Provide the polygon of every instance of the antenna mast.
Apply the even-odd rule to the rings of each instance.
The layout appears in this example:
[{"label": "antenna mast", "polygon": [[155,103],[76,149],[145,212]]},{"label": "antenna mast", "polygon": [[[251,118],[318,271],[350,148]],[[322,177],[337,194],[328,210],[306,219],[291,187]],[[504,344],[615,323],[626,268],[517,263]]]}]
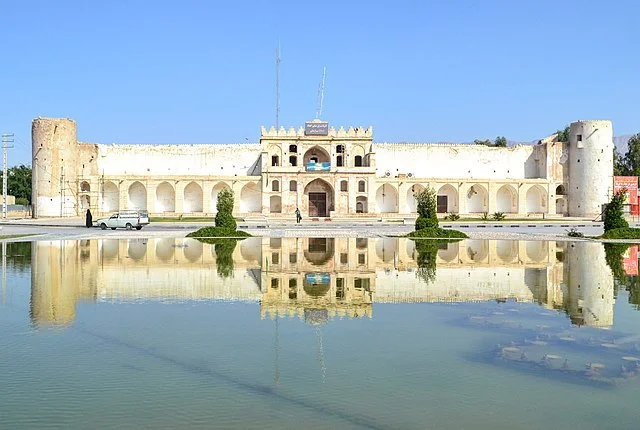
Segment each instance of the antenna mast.
[{"label": "antenna mast", "polygon": [[280,129],[279,128],[279,113],[280,109],[279,102],[279,75],[280,53],[280,42],[278,42],[278,47],[276,51],[276,122],[276,130]]},{"label": "antenna mast", "polygon": [[323,69],[323,75],[321,83],[318,88],[317,104],[316,109],[316,119],[319,119],[322,114],[323,105],[324,93],[325,84],[326,70],[326,65]]}]

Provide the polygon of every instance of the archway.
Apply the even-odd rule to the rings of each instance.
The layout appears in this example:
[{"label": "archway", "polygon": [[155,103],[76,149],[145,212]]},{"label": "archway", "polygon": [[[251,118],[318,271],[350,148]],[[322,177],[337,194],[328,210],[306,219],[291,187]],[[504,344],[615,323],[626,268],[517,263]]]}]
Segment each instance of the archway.
[{"label": "archway", "polygon": [[437,213],[457,213],[459,209],[458,208],[458,193],[455,187],[450,184],[446,184],[439,189],[437,193]]},{"label": "archway", "polygon": [[129,187],[128,194],[128,208],[138,210],[147,210],[147,191],[145,186],[141,182],[136,181]]},{"label": "archway", "polygon": [[147,240],[130,240],[128,244],[128,255],[132,260],[137,261],[143,260],[146,254],[147,246]]},{"label": "archway", "polygon": [[320,170],[330,170],[330,156],[324,149],[319,146],[314,146],[305,152],[303,158],[303,162],[306,169],[307,170],[315,171]]},{"label": "archway", "polygon": [[561,215],[566,215],[568,211],[568,207],[566,203],[566,199],[563,197],[561,197],[556,199],[556,214]]},{"label": "archway", "polygon": [[282,213],[281,197],[279,196],[270,196],[270,212],[273,213]]},{"label": "archway", "polygon": [[114,258],[118,256],[119,252],[119,240],[115,239],[106,239],[102,241],[102,258],[105,260],[109,260]]},{"label": "archway", "polygon": [[183,212],[189,212],[187,213],[198,212],[203,212],[203,194],[202,189],[198,183],[192,181],[185,187],[184,192],[184,199]]},{"label": "archway", "polygon": [[333,209],[334,197],[333,190],[330,184],[323,180],[318,178],[310,182],[304,189],[304,199],[307,204],[309,217],[327,217]]},{"label": "archway", "polygon": [[487,196],[487,190],[483,186],[478,184],[474,184],[468,189],[467,194],[467,213],[483,213],[488,211]]},{"label": "archway", "polygon": [[203,250],[203,243],[195,239],[186,239],[183,243],[184,247],[183,250],[184,256],[189,262],[193,263],[201,259]]},{"label": "archway", "polygon": [[543,261],[547,257],[548,251],[548,242],[544,241],[525,241],[525,248],[527,256],[531,262],[539,263]]},{"label": "archway", "polygon": [[104,184],[103,189],[103,212],[114,212],[119,210],[119,191],[117,186],[113,182],[109,181]]},{"label": "archway", "polygon": [[359,196],[357,197],[356,198],[356,213],[368,213],[367,198],[368,197],[363,196]]},{"label": "archway", "polygon": [[504,213],[517,213],[517,193],[515,189],[510,185],[504,185],[497,191],[496,198],[496,211]]},{"label": "archway", "polygon": [[174,260],[175,248],[175,239],[171,238],[165,238],[157,241],[155,249],[156,257],[160,260],[164,262],[169,262]]},{"label": "archway", "polygon": [[396,189],[393,185],[387,184],[382,184],[378,189],[376,193],[376,209],[378,213],[398,213],[398,194]]},{"label": "archway", "polygon": [[478,262],[482,262],[487,258],[488,254],[488,240],[466,240],[467,248],[467,253],[468,257],[471,261]]},{"label": "archway", "polygon": [[304,249],[304,255],[307,262],[314,266],[322,266],[332,260],[334,255],[334,238],[308,238],[306,246]]},{"label": "archway", "polygon": [[526,207],[525,209],[527,213],[546,213],[547,211],[546,205],[547,195],[546,191],[539,185],[535,185],[529,189],[526,194]]},{"label": "archway", "polygon": [[240,241],[240,254],[244,260],[244,261],[248,263],[253,262],[260,262],[262,253],[262,239],[259,237],[253,237]]},{"label": "archway", "polygon": [[211,203],[210,212],[215,213],[213,214],[217,213],[217,198],[219,193],[224,189],[230,189],[230,188],[226,183],[220,182],[213,187],[211,193]]},{"label": "archway", "polygon": [[156,189],[156,193],[155,212],[175,212],[175,191],[173,187],[167,182],[161,182]]},{"label": "archway", "polygon": [[393,262],[398,250],[398,238],[378,238],[376,241],[376,254],[380,262],[386,263]]},{"label": "archway", "polygon": [[459,246],[457,242],[447,243],[441,245],[438,250],[437,255],[441,260],[445,262],[450,263],[457,259],[459,250]]},{"label": "archway", "polygon": [[406,199],[406,209],[405,209],[407,213],[417,213],[417,202],[415,198],[415,195],[423,191],[425,187],[419,184],[415,184],[408,189]]},{"label": "archway", "polygon": [[243,186],[240,197],[240,212],[245,213],[260,213],[262,209],[261,195],[261,191],[259,186],[254,182],[250,182]]},{"label": "archway", "polygon": [[499,259],[504,263],[508,263],[512,261],[517,257],[518,253],[518,242],[510,240],[498,240],[495,242],[496,250],[496,254]]},{"label": "archway", "polygon": [[85,211],[90,208],[90,196],[88,195],[81,195],[80,198],[80,207],[81,211]]}]

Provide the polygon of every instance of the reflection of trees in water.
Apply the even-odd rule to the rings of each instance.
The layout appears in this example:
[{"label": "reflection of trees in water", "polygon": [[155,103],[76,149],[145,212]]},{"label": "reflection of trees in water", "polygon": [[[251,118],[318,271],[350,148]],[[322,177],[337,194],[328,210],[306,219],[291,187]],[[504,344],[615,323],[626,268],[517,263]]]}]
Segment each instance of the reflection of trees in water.
[{"label": "reflection of trees in water", "polygon": [[10,267],[16,271],[21,273],[31,269],[31,250],[32,242],[6,242],[7,262]]},{"label": "reflection of trees in water", "polygon": [[629,294],[629,303],[635,305],[635,308],[640,310],[640,278],[636,275],[627,275],[624,269],[624,254],[632,244],[622,243],[604,243],[606,261],[614,276],[614,293],[617,297],[617,292],[620,287],[624,288]]},{"label": "reflection of trees in water", "polygon": [[201,242],[214,245],[214,249],[216,256],[217,273],[222,278],[228,278],[232,276],[234,268],[233,253],[237,242],[243,239],[227,238],[194,238]]},{"label": "reflection of trees in water", "polygon": [[436,261],[438,252],[443,246],[446,247],[448,243],[457,242],[456,240],[442,240],[420,239],[414,239],[415,243],[415,248],[417,252],[417,262],[418,268],[416,273],[419,278],[426,283],[431,283],[435,280],[436,274]]}]

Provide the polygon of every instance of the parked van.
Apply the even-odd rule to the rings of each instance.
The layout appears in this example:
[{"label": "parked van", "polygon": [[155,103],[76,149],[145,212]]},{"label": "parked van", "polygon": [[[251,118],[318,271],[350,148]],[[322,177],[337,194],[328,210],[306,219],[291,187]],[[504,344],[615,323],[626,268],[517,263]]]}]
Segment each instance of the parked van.
[{"label": "parked van", "polygon": [[100,227],[103,230],[110,228],[114,230],[117,228],[125,228],[128,230],[134,229],[139,230],[145,225],[149,224],[149,217],[147,211],[122,211],[117,213],[116,213],[107,218],[101,218],[96,221],[96,226]]}]

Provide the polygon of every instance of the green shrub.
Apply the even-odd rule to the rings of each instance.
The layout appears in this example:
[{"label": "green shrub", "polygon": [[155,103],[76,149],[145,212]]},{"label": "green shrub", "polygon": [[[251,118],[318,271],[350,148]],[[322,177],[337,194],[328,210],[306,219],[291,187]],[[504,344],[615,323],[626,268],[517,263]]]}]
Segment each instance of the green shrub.
[{"label": "green shrub", "polygon": [[418,268],[416,272],[417,277],[426,283],[431,283],[435,281],[436,273],[436,262],[438,250],[440,249],[441,245],[458,241],[456,240],[447,240],[439,239],[435,240],[425,239],[415,239],[415,246],[417,253],[417,262]]},{"label": "green shrub", "polygon": [[611,200],[606,206],[604,213],[604,228],[605,232],[616,229],[628,228],[629,226],[628,222],[624,219],[623,212],[623,207],[626,196],[626,190],[620,190],[615,194]]},{"label": "green shrub", "polygon": [[454,213],[453,213],[451,214],[450,214],[444,218],[445,220],[456,221],[460,219],[460,216],[458,214]]},{"label": "green shrub", "polygon": [[501,221],[505,219],[506,217],[506,215],[504,213],[500,212],[496,212],[492,215],[492,219],[496,221]]},{"label": "green shrub", "polygon": [[15,202],[16,205],[20,205],[25,206],[29,205],[29,201],[27,198],[21,197],[16,197]]},{"label": "green shrub", "polygon": [[250,237],[251,235],[245,232],[227,228],[215,227],[204,227],[196,231],[188,234],[187,233],[187,237],[195,238],[200,240],[206,243],[217,243],[217,238],[241,238]]},{"label": "green shrub", "polygon": [[225,188],[217,195],[217,213],[215,219],[215,226],[231,230],[236,230],[237,226],[235,218],[233,216],[234,196],[232,190]]},{"label": "green shrub", "polygon": [[601,238],[608,239],[640,239],[640,229],[636,228],[630,228],[619,228],[605,231]]},{"label": "green shrub", "polygon": [[451,229],[431,228],[425,228],[423,229],[417,230],[408,234],[407,237],[416,238],[467,238],[468,236],[464,233],[460,231]]},{"label": "green shrub", "polygon": [[436,191],[428,186],[425,189],[415,194],[415,198],[417,202],[417,209],[418,217],[415,224],[415,231],[427,228],[438,228]]},{"label": "green shrub", "polygon": [[487,212],[484,212],[481,217],[481,218],[483,221],[487,221],[489,220],[489,216]]}]

